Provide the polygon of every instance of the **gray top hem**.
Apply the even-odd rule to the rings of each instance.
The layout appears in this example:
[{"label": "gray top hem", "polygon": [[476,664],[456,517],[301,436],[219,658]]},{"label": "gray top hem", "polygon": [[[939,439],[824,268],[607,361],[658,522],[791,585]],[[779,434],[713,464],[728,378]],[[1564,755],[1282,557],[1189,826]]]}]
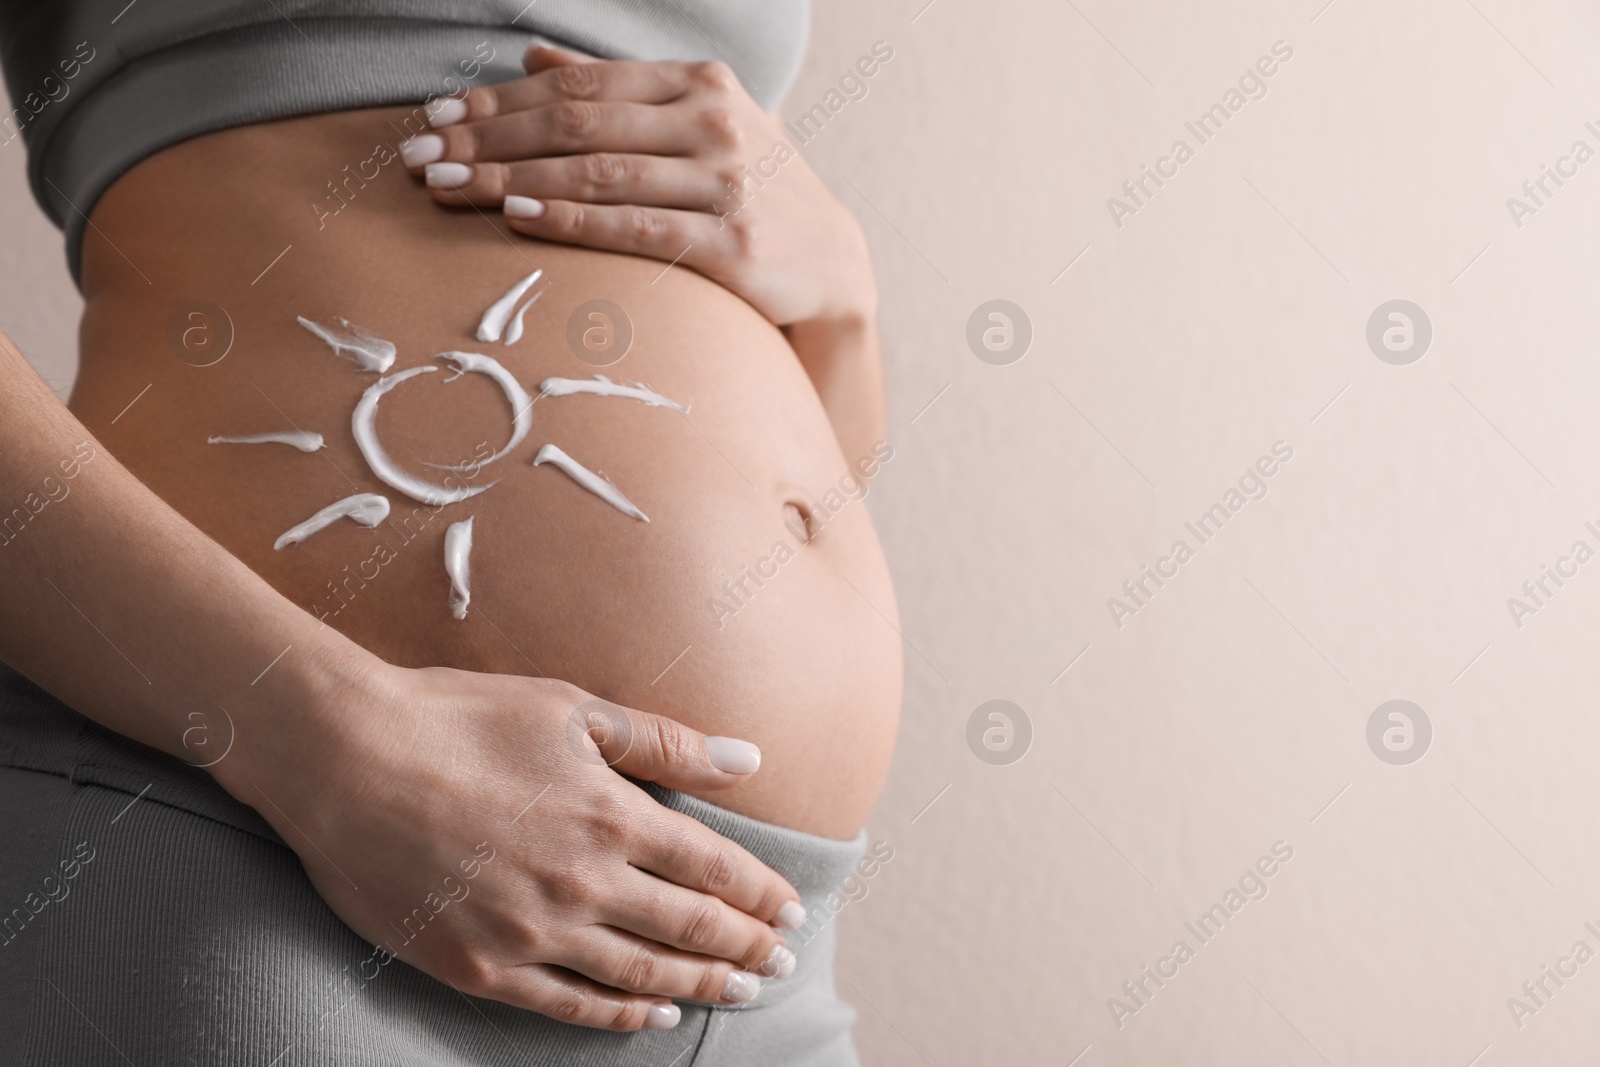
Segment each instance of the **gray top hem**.
[{"label": "gray top hem", "polygon": [[424,23],[401,19],[323,19],[244,28],[193,40],[132,62],[86,98],[44,140],[30,146],[30,178],[36,197],[66,234],[69,265],[75,280],[81,280],[81,244],[93,204],[123,173],[154,152],[197,136],[237,126],[336,110],[413,103],[523,76],[521,60],[527,48],[549,38],[496,28]]},{"label": "gray top hem", "polygon": [[282,0],[266,7],[253,0],[148,0],[136,7],[121,0],[0,0],[0,47],[13,109],[0,126],[27,139],[31,188],[47,215],[66,231],[69,264],[76,281],[81,273],[81,242],[95,203],[114,181],[146,156],[181,141],[231,127],[328,111],[422,102],[519,77],[526,47],[547,40],[599,57],[647,60],[725,60],[762,108],[773,109],[796,75],[807,37],[808,0],[539,0],[454,0]]}]

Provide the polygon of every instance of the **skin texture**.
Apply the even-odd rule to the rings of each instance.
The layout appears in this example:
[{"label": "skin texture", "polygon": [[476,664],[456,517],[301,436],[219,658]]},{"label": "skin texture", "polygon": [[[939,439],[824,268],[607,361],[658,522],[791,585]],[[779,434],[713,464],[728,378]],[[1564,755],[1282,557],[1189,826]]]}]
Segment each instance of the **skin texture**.
[{"label": "skin texture", "polygon": [[[662,996],[712,996],[732,968],[771,965],[777,908],[794,893],[734,846],[667,818],[604,763],[767,820],[843,838],[862,824],[887,768],[900,689],[892,593],[854,477],[803,366],[774,325],[705,277],[635,259],[526,242],[471,211],[441,211],[393,162],[344,187],[349,201],[332,217],[307,205],[404,129],[408,111],[351,113],[223,132],[160,152],[119,181],[97,207],[86,259],[83,367],[72,407],[109,455],[48,542],[99,554],[100,575],[73,574],[42,536],[12,555],[20,586],[46,598],[38,577],[69,579],[77,606],[151,679],[152,692],[129,701],[137,683],[78,677],[53,643],[9,630],[3,656],[106,725],[171,751],[181,749],[183,701],[224,703],[249,739],[212,773],[283,832],[336,912],[374,942],[485,839],[498,851],[470,905],[447,910],[441,937],[400,956],[464,989],[584,1024],[636,1029]],[[566,397],[536,403],[534,434],[499,464],[460,476],[501,482],[473,501],[435,512],[386,490],[365,468],[348,433],[349,410],[373,378],[356,371],[292,321],[344,315],[401,345],[400,370],[447,349],[488,350],[524,382],[594,372],[566,350],[566,314],[597,295],[624,305],[635,327],[634,349],[610,374],[642,381],[693,406],[690,418],[612,398]],[[510,433],[510,411],[487,378],[408,382],[380,407],[379,430],[388,449],[413,472],[494,452]],[[478,311],[535,264],[551,285],[515,349],[471,342]],[[385,492],[396,506],[386,533],[342,524],[279,554],[271,540],[322,505],[355,491]],[[553,470],[527,466],[545,440],[608,475],[653,517],[649,526],[627,519]],[[20,492],[41,456],[88,435],[34,394],[6,414],[41,452],[0,473]],[[451,619],[441,558],[444,527],[474,515],[473,608],[464,624]],[[672,722],[756,741],[766,758],[759,774],[741,779],[707,767],[701,736]],[[223,307],[234,344],[210,367],[181,339],[196,299]],[[270,446],[205,446],[207,435],[299,427],[325,433],[329,448],[313,457]],[[784,516],[832,498],[808,545],[782,525]],[[748,577],[782,540],[791,546],[777,577],[756,588]],[[740,579],[745,591],[736,613],[717,619],[709,601]],[[75,635],[83,624],[58,604],[41,633]],[[292,651],[259,688],[246,680],[288,646]],[[372,564],[380,537],[393,557]],[[530,681],[459,670],[563,679]]]}]

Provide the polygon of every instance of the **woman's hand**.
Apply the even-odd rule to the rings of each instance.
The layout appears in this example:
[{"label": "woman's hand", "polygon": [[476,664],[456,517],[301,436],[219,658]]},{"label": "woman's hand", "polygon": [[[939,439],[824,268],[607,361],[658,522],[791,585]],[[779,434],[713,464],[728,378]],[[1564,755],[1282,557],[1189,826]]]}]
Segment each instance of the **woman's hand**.
[{"label": "woman's hand", "polygon": [[563,682],[432,668],[413,670],[382,665],[320,700],[338,712],[311,712],[303,730],[285,723],[269,737],[245,744],[214,769],[224,786],[260,811],[297,852],[322,898],[364,939],[463,992],[517,1005],[568,1023],[621,1031],[675,1026],[681,1014],[668,997],[727,1004],[751,1000],[764,977],[787,977],[795,959],[771,923],[796,928],[804,915],[793,887],[741,848],[688,817],[664,808],[619,773],[681,789],[714,789],[742,781],[759,764],[759,751],[745,742],[705,737],[670,720],[602,702]]},{"label": "woman's hand", "polygon": [[404,142],[401,155],[413,173],[424,173],[432,194],[444,204],[502,207],[512,229],[547,240],[651,257],[692,267],[740,295],[778,327],[818,321],[871,322],[876,314],[876,290],[867,248],[858,224],[781,134],[777,119],[762,112],[726,65],[719,63],[596,61],[551,48],[534,48],[524,60],[530,76],[434,104],[434,132]]}]

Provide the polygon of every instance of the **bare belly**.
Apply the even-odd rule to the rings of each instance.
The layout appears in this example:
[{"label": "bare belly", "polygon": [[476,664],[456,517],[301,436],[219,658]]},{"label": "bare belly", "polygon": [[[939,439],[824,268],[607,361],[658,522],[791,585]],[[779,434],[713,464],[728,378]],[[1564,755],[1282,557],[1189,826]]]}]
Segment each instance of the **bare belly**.
[{"label": "bare belly", "polygon": [[[559,677],[604,698],[760,744],[764,767],[748,784],[706,798],[759,819],[844,838],[862,826],[886,774],[899,712],[901,667],[893,591],[853,467],[883,457],[843,457],[815,394],[781,334],[738,298],[693,272],[635,258],[544,244],[505,232],[494,215],[438,208],[378,145],[396,143],[403,109],[341,113],[225,131],[161,151],[120,179],[97,205],[84,249],[86,306],[73,410],[144,483],[294,601],[389,662]],[[410,498],[377,479],[352,436],[351,412],[377,375],[362,372],[296,323],[297,315],[329,324],[340,315],[398,344],[394,371],[437,363],[434,354],[457,349],[493,355],[533,394],[547,376],[641,381],[691,409],[687,415],[624,398],[578,395],[536,401],[531,435],[502,460],[451,476],[459,486],[492,486],[471,499],[437,507]],[[425,465],[483,459],[509,441],[513,412],[501,388],[484,374],[426,373],[398,385],[378,406],[377,437],[406,473],[444,484],[446,473]],[[625,358],[606,368],[579,359],[568,343],[568,316],[596,298],[624,308],[634,336]],[[472,337],[481,311],[513,282],[538,267],[548,283],[517,345],[481,344]],[[346,519],[280,552],[274,539],[324,506],[358,492],[383,494],[393,506],[387,522],[370,530]],[[531,463],[546,442],[610,479],[651,521],[629,517],[552,466]],[[443,551],[447,526],[473,519],[468,616],[453,618]],[[208,445],[207,437],[302,429],[322,433],[327,447],[309,455],[280,444]],[[793,517],[809,510],[811,537]]]}]

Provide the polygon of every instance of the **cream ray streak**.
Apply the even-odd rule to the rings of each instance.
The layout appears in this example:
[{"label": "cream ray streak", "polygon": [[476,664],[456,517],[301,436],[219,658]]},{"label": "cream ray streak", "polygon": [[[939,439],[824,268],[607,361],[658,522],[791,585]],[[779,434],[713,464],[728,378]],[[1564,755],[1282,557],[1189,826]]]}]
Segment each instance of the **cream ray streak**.
[{"label": "cream ray streak", "polygon": [[648,523],[650,519],[613,485],[573,459],[556,445],[547,443],[540,450],[533,462],[535,466],[550,463],[558,467],[581,486],[627,515]]},{"label": "cream ray streak", "polygon": [[437,367],[421,366],[384,377],[367,389],[358,402],[352,416],[352,431],[360,451],[376,476],[390,486],[421,502],[436,506],[442,506],[468,499],[494,484],[469,488],[463,487],[452,489],[424,481],[402,472],[392,461],[377,438],[375,425],[378,402],[383,395],[404,381],[418,375],[438,371]]},{"label": "cream ray streak", "polygon": [[298,323],[330,346],[336,354],[355,362],[363,371],[386,373],[396,360],[397,348],[394,344],[381,338],[341,317],[336,316],[335,321],[345,328],[346,333],[327,327],[297,315]]},{"label": "cream ray streak", "polygon": [[278,538],[274,544],[274,549],[280,551],[287,547],[301,542],[343,518],[348,518],[361,525],[371,528],[375,527],[386,519],[390,511],[390,504],[386,498],[378,494],[363,493],[349,496],[321,509],[305,521],[293,527]]},{"label": "cream ray streak", "polygon": [[450,604],[452,616],[458,620],[465,620],[471,599],[470,588],[470,554],[472,545],[473,517],[452,524],[447,529],[444,541],[444,565],[451,584]]},{"label": "cream ray streak", "polygon": [[541,289],[516,309],[505,331],[503,344],[509,346],[521,340],[524,328],[524,316],[526,312],[543,294],[547,290]]},{"label": "cream ray streak", "polygon": [[533,273],[520,280],[484,312],[477,330],[476,337],[481,343],[488,343],[500,340],[516,303],[542,275],[542,269],[536,269]]},{"label": "cream ray streak", "polygon": [[629,398],[653,406],[667,407],[686,415],[690,407],[675,402],[637,382],[630,386],[611,381],[607,376],[596,374],[593,380],[554,377],[543,380],[540,384],[540,397],[558,397],[579,394],[588,394]]},{"label": "cream ray streak", "polygon": [[434,358],[453,362],[456,372],[445,381],[452,381],[466,373],[479,373],[488,376],[502,388],[512,408],[514,421],[512,436],[505,446],[486,460],[469,464],[447,466],[429,463],[425,464],[436,469],[459,471],[484,466],[501,458],[511,451],[525,439],[532,427],[532,398],[509,371],[492,357],[476,353],[453,351],[438,354]]},{"label": "cream ray streak", "polygon": [[233,436],[212,436],[208,438],[208,444],[254,444],[275,443],[288,445],[305,453],[313,453],[323,448],[325,443],[322,434],[306,431],[294,431],[292,432],[273,432]]}]

